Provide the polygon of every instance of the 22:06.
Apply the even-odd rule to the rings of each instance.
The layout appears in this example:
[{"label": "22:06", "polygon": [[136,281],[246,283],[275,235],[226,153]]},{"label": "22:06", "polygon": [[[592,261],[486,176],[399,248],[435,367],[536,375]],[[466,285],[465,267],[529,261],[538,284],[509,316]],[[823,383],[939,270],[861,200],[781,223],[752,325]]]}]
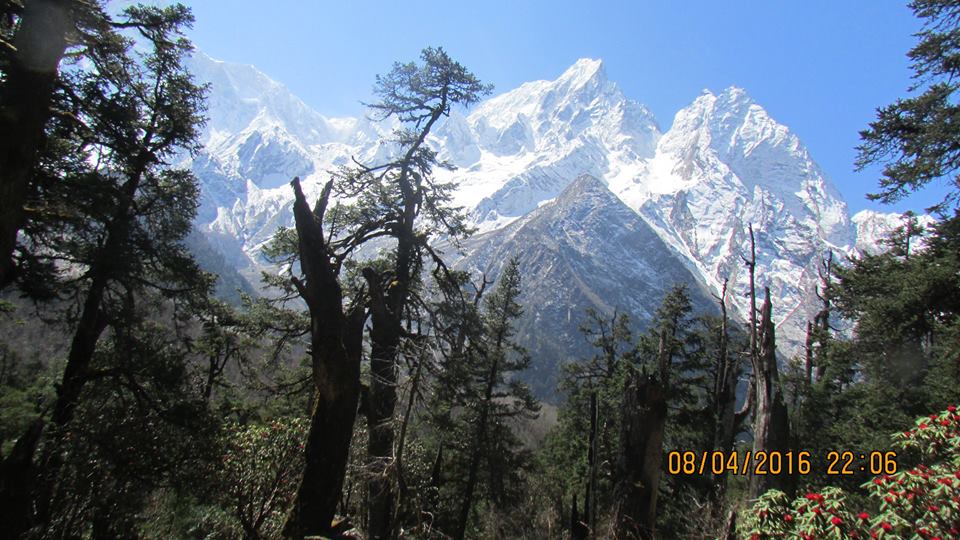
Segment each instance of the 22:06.
[{"label": "22:06", "polygon": [[826,475],[852,475],[858,472],[867,472],[872,475],[887,474],[895,474],[898,468],[896,452],[891,451],[885,452],[873,451],[859,454],[849,451],[831,451],[827,453],[827,466]]}]

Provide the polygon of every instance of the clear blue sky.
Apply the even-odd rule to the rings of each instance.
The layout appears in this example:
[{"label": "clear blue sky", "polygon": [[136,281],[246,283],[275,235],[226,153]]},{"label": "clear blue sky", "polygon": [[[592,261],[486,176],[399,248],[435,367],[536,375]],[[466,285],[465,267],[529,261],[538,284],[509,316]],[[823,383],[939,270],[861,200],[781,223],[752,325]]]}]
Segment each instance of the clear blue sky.
[{"label": "clear blue sky", "polygon": [[388,71],[393,61],[414,60],[423,47],[440,45],[483,80],[495,84],[495,93],[511,89],[526,81],[554,78],[581,56],[604,59],[608,76],[630,97],[649,106],[665,131],[671,125],[674,113],[691,102],[705,88],[717,91],[731,85],[741,86],[776,119],[798,133],[815,159],[840,188],[854,212],[866,207],[890,211],[919,210],[940,199],[937,187],[892,207],[866,201],[863,194],[875,189],[878,171],[852,172],[859,131],[875,117],[875,109],[907,94],[910,72],[905,53],[913,45],[919,24],[904,3],[891,0],[784,0],[584,2],[580,1],[445,2],[360,0],[333,2],[278,0],[269,3],[240,0],[189,0],[197,20],[191,36],[199,48],[217,59],[253,64],[284,84],[315,109],[327,115],[360,115],[376,74]]}]

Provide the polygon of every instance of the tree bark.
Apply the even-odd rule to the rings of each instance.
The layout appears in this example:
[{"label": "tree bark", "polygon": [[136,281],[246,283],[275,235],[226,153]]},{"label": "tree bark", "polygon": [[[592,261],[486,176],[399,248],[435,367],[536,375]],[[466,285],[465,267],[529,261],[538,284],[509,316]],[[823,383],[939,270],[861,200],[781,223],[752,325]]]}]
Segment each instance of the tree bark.
[{"label": "tree bark", "polygon": [[[728,345],[728,320],[725,300],[727,289],[727,283],[725,279],[719,301],[721,312],[721,325],[719,331],[719,339],[714,411],[717,423],[714,440],[714,449],[729,454],[733,449],[735,437],[738,431],[738,425],[736,411],[736,390],[740,372],[740,365],[739,358],[733,357],[729,354]],[[721,501],[725,493],[727,476],[725,470],[714,477],[714,490],[713,495],[715,503]],[[719,509],[719,503],[714,507]]]},{"label": "tree bark", "polygon": [[316,391],[310,426],[305,447],[305,467],[293,507],[284,526],[284,536],[300,540],[305,536],[317,536],[330,533],[343,485],[360,394],[360,360],[362,349],[362,334],[365,312],[357,304],[345,313],[341,286],[322,229],[323,217],[332,187],[332,181],[326,184],[315,208],[311,213],[297,178],[291,182],[295,195],[294,214],[299,240],[300,261],[305,281],[294,280],[294,284],[307,304],[311,319],[311,348],[312,372]]},{"label": "tree bark", "polygon": [[618,480],[615,490],[616,507],[615,518],[616,539],[653,539],[655,532],[657,503],[662,462],[663,440],[667,415],[667,398],[669,391],[669,369],[671,353],[667,344],[667,334],[665,330],[660,335],[659,367],[657,375],[631,373],[626,380],[621,416],[620,453],[617,466]]},{"label": "tree bark", "polygon": [[[395,497],[392,475],[392,467],[394,459],[394,435],[393,416],[397,401],[397,390],[398,378],[396,361],[402,332],[401,320],[389,307],[390,295],[382,290],[382,277],[370,268],[364,268],[363,274],[369,288],[371,321],[370,333],[371,343],[371,370],[368,399],[367,417],[368,423],[368,454],[370,461],[368,468],[368,537],[372,540],[384,540],[392,536],[392,520]],[[391,287],[400,289],[402,283],[398,278]]]},{"label": "tree bark", "polygon": [[588,440],[588,482],[586,487],[585,508],[585,516],[589,536],[595,536],[596,532],[597,484],[598,471],[599,419],[598,397],[595,390],[591,393],[590,404],[590,430]]},{"label": "tree bark", "polygon": [[618,463],[619,479],[615,496],[617,502],[615,523],[618,539],[646,539],[653,538],[656,520],[656,511],[662,455],[662,447],[666,415],[666,392],[657,379],[646,374],[631,377],[626,386],[623,404],[623,423],[621,429],[621,452]]},{"label": "tree bark", "polygon": [[[783,454],[789,451],[789,419],[779,380],[776,352],[775,329],[771,314],[772,309],[769,288],[765,288],[765,298],[761,313],[758,361],[759,371],[756,375],[756,411],[754,425],[754,439],[753,452],[755,456],[760,452],[772,453],[777,452]],[[792,478],[785,474],[777,475],[751,475],[749,496],[755,498],[772,488],[790,493],[792,485]]]},{"label": "tree bark", "polygon": [[579,513],[577,503],[577,494],[574,493],[572,501],[570,525],[571,531],[571,540],[587,540],[589,533],[589,529]]},{"label": "tree bark", "polygon": [[29,193],[30,178],[43,138],[44,127],[50,116],[50,103],[58,72],[58,65],[65,52],[67,44],[66,36],[73,24],[70,2],[66,0],[33,0],[26,2],[13,44],[16,50],[0,91],[0,290],[13,282],[15,270],[14,252],[18,233],[24,222],[24,205]]}]

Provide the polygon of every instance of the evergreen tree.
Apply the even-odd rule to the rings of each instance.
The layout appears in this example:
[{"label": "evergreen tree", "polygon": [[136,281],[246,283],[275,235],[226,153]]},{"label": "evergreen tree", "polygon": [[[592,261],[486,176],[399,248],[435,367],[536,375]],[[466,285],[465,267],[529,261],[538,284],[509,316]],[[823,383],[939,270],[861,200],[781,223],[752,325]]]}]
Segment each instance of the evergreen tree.
[{"label": "evergreen tree", "polygon": [[[567,500],[577,493],[585,495],[582,520],[600,535],[605,527],[602,523],[616,511],[619,517],[614,525],[621,535],[650,535],[655,525],[664,535],[679,535],[699,527],[701,522],[691,522],[686,510],[693,500],[702,505],[710,491],[710,483],[703,479],[660,478],[661,463],[658,457],[664,448],[707,451],[712,447],[716,424],[712,415],[711,374],[716,345],[697,328],[685,287],[676,287],[667,293],[647,332],[634,342],[626,315],[617,315],[608,320],[590,312],[591,323],[582,330],[599,350],[597,355],[583,363],[566,365],[560,387],[568,394],[559,411],[559,425],[549,434],[540,458]],[[594,428],[596,432],[593,446],[589,435]]]},{"label": "evergreen tree", "polygon": [[82,4],[68,0],[39,0],[24,3],[23,8],[11,2],[4,2],[3,9],[2,42],[4,46],[0,48],[0,290],[12,282],[16,265],[13,258],[18,233],[24,222],[24,209],[30,190],[31,177],[43,140],[44,127],[51,115],[51,104],[58,73],[58,66],[66,51],[68,34],[75,30],[79,11],[86,10],[96,13],[100,9],[97,3]]},{"label": "evergreen tree", "polygon": [[595,311],[587,310],[587,321],[580,327],[585,338],[598,352],[584,362],[571,362],[563,365],[558,389],[565,394],[565,400],[558,413],[559,424],[548,436],[544,450],[549,474],[556,474],[554,481],[560,484],[562,492],[566,498],[578,493],[583,494],[585,521],[590,522],[590,516],[600,516],[598,509],[612,508],[614,473],[611,464],[615,463],[619,447],[620,411],[627,366],[639,363],[637,345],[631,331],[629,318],[625,314],[615,313],[608,319]]},{"label": "evergreen tree", "polygon": [[387,468],[393,457],[394,433],[393,418],[397,400],[397,370],[401,343],[404,333],[402,325],[416,296],[415,290],[426,258],[438,266],[440,279],[446,279],[444,262],[428,242],[441,234],[455,240],[466,234],[465,216],[460,209],[449,206],[452,185],[438,183],[433,178],[433,168],[447,164],[438,162],[435,151],[425,145],[426,137],[440,119],[447,116],[454,105],[471,105],[489,90],[475,76],[440,49],[427,48],[421,53],[422,64],[395,64],[391,72],[378,78],[374,91],[381,100],[370,106],[380,119],[395,117],[406,126],[397,133],[396,143],[400,150],[400,157],[387,164],[373,168],[365,167],[348,175],[344,187],[344,194],[357,193],[361,197],[350,213],[362,215],[358,228],[369,227],[372,216],[379,227],[395,244],[382,271],[368,265],[361,271],[368,288],[370,310],[371,376],[368,399],[367,418],[369,433],[368,450],[372,475],[368,486],[369,536],[374,539],[386,538],[392,534],[393,525],[390,521],[395,505],[392,482]]},{"label": "evergreen tree", "polygon": [[862,142],[856,163],[861,169],[871,164],[882,163],[885,167],[879,183],[880,191],[867,197],[887,203],[895,202],[934,181],[946,180],[952,188],[936,207],[942,210],[957,203],[960,190],[960,132],[955,120],[960,110],[957,100],[960,49],[960,5],[950,0],[914,0],[909,5],[916,16],[923,20],[923,28],[917,35],[920,41],[906,54],[911,59],[915,82],[909,89],[919,94],[878,109],[877,120],[861,133]]},{"label": "evergreen tree", "polygon": [[[169,168],[173,157],[195,150],[204,90],[194,84],[182,63],[191,46],[179,32],[192,21],[189,10],[179,5],[166,8],[129,7],[112,25],[138,30],[138,41],[107,30],[85,53],[93,68],[64,72],[61,98],[71,113],[53,140],[59,148],[49,156],[73,155],[69,160],[44,159],[34,171],[40,202],[48,219],[35,221],[23,231],[33,257],[55,272],[52,288],[69,307],[64,316],[73,334],[64,370],[52,408],[50,442],[75,421],[89,382],[106,377],[130,375],[126,382],[134,384],[130,370],[151,369],[130,360],[138,357],[140,339],[151,339],[142,329],[144,308],[150,304],[155,310],[166,299],[185,301],[206,291],[211,281],[198,270],[182,244],[196,210],[198,192],[195,180],[189,172]],[[23,452],[6,460],[4,471],[30,466],[41,431],[33,428],[17,441]],[[17,499],[16,508],[32,499],[25,485],[4,481],[3,496]],[[61,465],[57,452],[48,449],[39,468],[52,479]],[[41,487],[38,520],[49,523],[49,489]],[[103,334],[108,330],[115,355],[100,355],[98,350]],[[133,53],[136,44],[142,52]]]},{"label": "evergreen tree", "polygon": [[466,536],[471,516],[480,498],[495,508],[503,508],[518,497],[519,486],[518,476],[529,460],[513,431],[512,419],[523,416],[532,417],[538,412],[539,406],[526,385],[514,378],[529,366],[531,357],[515,342],[513,326],[522,313],[518,300],[521,280],[518,261],[512,258],[505,266],[491,295],[484,299],[479,327],[468,333],[462,354],[453,356],[437,380],[437,402],[434,406],[437,426],[442,433],[441,443],[447,450],[442,468],[451,480],[456,479],[453,497],[457,516],[449,531],[452,537],[461,539]]},{"label": "evergreen tree", "polygon": [[[294,183],[299,260],[305,279],[293,281],[311,311],[313,369],[318,395],[307,448],[306,472],[286,534],[295,535],[324,533],[329,527],[340,493],[360,392],[359,370],[360,339],[367,308],[370,318],[370,377],[365,404],[369,436],[368,532],[371,538],[386,538],[393,533],[392,517],[396,506],[393,483],[394,415],[397,402],[398,366],[403,342],[409,335],[403,324],[412,319],[426,259],[432,262],[440,279],[456,283],[431,241],[441,235],[455,241],[467,232],[463,213],[449,204],[453,186],[433,180],[434,167],[450,165],[438,162],[436,153],[424,143],[432,128],[456,105],[470,105],[490,89],[441,49],[426,48],[421,55],[422,63],[395,64],[390,73],[376,78],[375,93],[381,100],[369,106],[382,119],[394,117],[403,125],[393,142],[398,156],[387,163],[348,167],[326,184],[312,212],[296,179]],[[340,274],[344,266],[358,267],[349,258],[358,248],[377,238],[389,241],[385,256],[362,265],[357,272],[364,280],[345,290]],[[332,193],[354,202],[328,207]],[[345,294],[355,300],[346,314],[343,305]]]}]

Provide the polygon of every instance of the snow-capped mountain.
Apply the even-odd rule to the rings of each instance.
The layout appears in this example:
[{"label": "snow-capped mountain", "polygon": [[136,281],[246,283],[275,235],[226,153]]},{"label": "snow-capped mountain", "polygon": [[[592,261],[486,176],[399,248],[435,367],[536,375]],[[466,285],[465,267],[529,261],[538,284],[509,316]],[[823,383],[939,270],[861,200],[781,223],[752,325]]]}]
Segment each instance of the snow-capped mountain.
[{"label": "snow-capped mountain", "polygon": [[555,392],[558,363],[571,358],[584,358],[595,354],[578,330],[585,319],[584,308],[591,307],[606,316],[614,312],[630,314],[635,323],[650,320],[667,292],[675,285],[684,284],[698,313],[719,311],[709,291],[685,265],[682,259],[641,216],[628,207],[600,179],[584,174],[568,186],[554,199],[504,227],[474,236],[464,243],[465,256],[457,262],[457,267],[494,280],[507,260],[516,255],[523,270],[520,303],[526,307],[517,327],[517,335],[531,354],[532,364],[526,379],[540,396]]},{"label": "snow-capped mountain", "polygon": [[[637,304],[634,289],[649,297],[652,291],[692,276],[703,290],[718,294],[724,280],[730,279],[733,312],[746,320],[748,307],[745,257],[749,254],[748,224],[756,233],[758,286],[770,286],[783,350],[793,355],[816,308],[815,288],[819,258],[829,251],[855,253],[858,233],[841,196],[795,135],[776,121],[742,89],[730,88],[718,94],[705,92],[677,114],[670,129],[663,134],[651,113],[607,78],[602,62],[583,58],[553,81],[533,81],[483,102],[470,111],[455,111],[435,131],[428,142],[458,170],[439,172],[441,180],[459,183],[454,203],[464,206],[482,235],[468,242],[463,265],[488,270],[510,254],[519,254],[530,263],[524,270],[544,282],[560,279],[539,273],[575,256],[591,262],[566,268],[561,288],[572,284],[583,293],[540,297],[527,308],[529,317],[562,321],[556,310],[567,310],[571,321],[587,307],[626,310],[639,319],[649,316],[650,304]],[[198,226],[229,261],[253,276],[264,263],[258,251],[279,227],[292,225],[289,179],[300,175],[308,197],[318,192],[327,171],[355,159],[372,165],[384,159],[391,148],[378,141],[394,127],[362,119],[325,117],[251,66],[222,63],[198,54],[192,64],[199,79],[212,85],[204,151],[191,163],[204,189]],[[583,174],[593,178],[574,190],[598,206],[595,213],[558,196]],[[650,230],[657,236],[657,249],[625,237]],[[576,219],[598,219],[605,226],[572,228]],[[651,268],[660,268],[661,277],[642,281],[639,274],[652,278]],[[551,327],[543,330],[558,335],[569,330]],[[613,210],[611,192],[621,205]]]},{"label": "snow-capped mountain", "polygon": [[[892,246],[889,240],[892,233],[899,229],[903,229],[908,226],[909,215],[897,213],[885,213],[868,210],[862,210],[853,216],[852,220],[856,228],[856,247],[859,252],[874,255],[880,254],[890,250]],[[915,216],[916,225],[925,229],[936,223],[936,219],[932,216],[924,214]],[[923,248],[923,243],[922,239],[916,247]]]},{"label": "snow-capped mountain", "polygon": [[774,315],[779,334],[797,345],[817,308],[816,289],[820,259],[829,251],[849,253],[855,237],[844,201],[795,135],[774,120],[741,89],[731,87],[718,95],[706,92],[677,114],[670,130],[660,139],[655,157],[634,179],[610,181],[613,190],[644,217],[688,262],[692,269],[716,292],[727,277],[731,284],[731,300],[741,317],[748,317],[748,272],[743,258],[749,258],[749,225],[755,230],[758,287],[769,286],[775,308]]}]

